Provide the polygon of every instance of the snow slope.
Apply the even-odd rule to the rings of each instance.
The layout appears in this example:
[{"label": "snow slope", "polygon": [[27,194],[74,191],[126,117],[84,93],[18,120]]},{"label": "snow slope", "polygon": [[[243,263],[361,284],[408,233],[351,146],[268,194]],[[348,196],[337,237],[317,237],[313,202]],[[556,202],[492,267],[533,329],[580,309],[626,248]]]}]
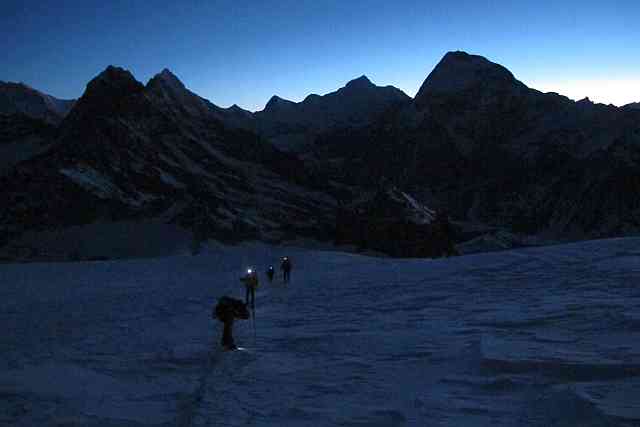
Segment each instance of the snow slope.
[{"label": "snow slope", "polygon": [[[0,322],[6,329],[0,340],[0,425],[38,425],[137,426],[148,425],[401,426],[405,425],[466,426],[623,426],[640,425],[640,299],[636,288],[640,270],[640,239],[618,239],[435,260],[397,260],[333,252],[250,244],[232,247],[211,246],[199,256],[182,256],[132,261],[0,266]],[[221,353],[218,348],[221,326],[210,318],[212,304],[221,294],[242,295],[237,278],[248,265],[262,270],[286,252],[295,262],[291,285],[261,283],[257,296],[256,341],[249,321],[236,323],[236,342],[250,349],[246,352]]]}]

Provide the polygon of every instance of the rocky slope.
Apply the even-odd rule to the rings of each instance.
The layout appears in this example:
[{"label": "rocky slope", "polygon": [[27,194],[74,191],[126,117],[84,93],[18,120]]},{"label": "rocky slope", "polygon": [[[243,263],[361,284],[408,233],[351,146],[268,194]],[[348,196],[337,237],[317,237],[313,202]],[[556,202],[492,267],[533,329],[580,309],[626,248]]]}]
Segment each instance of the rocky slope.
[{"label": "rocky slope", "polygon": [[417,201],[410,195],[394,187],[384,187],[362,194],[356,199],[340,205],[336,215],[336,243],[355,245],[361,250],[373,250],[399,257],[439,257],[456,255],[457,251],[454,247],[454,230],[447,217],[437,213]]},{"label": "rocky slope", "polygon": [[258,238],[279,238],[287,234],[317,234],[332,224],[332,199],[315,189],[316,185],[295,158],[280,152],[252,133],[227,127],[213,117],[206,104],[193,96],[166,71],[155,77],[146,86],[135,80],[128,71],[110,66],[87,85],[86,91],[60,126],[53,146],[45,153],[19,164],[0,180],[0,196],[8,205],[0,214],[0,222],[5,240],[26,230],[52,228],[101,221],[160,217],[196,231],[202,237],[214,236],[221,239]]},{"label": "rocky slope", "polygon": [[21,113],[15,114],[0,114],[0,176],[6,173],[15,165],[45,151],[50,145],[56,133],[56,127],[42,120],[32,118]]},{"label": "rocky slope", "polygon": [[57,127],[73,106],[76,100],[61,100],[36,90],[22,83],[0,82],[0,176],[7,173],[15,165],[44,152],[50,147],[57,134]]}]

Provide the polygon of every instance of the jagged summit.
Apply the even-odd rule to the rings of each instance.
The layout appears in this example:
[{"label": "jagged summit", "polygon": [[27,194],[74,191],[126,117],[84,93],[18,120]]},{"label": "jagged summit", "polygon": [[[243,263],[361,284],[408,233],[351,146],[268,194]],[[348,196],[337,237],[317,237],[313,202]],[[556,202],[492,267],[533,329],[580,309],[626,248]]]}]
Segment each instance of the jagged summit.
[{"label": "jagged summit", "polygon": [[152,88],[155,86],[161,86],[177,90],[184,90],[185,86],[179,79],[179,78],[168,69],[164,68],[161,72],[152,77],[147,84],[147,88]]},{"label": "jagged summit", "polygon": [[[248,128],[252,128],[253,122],[253,113],[249,111],[244,109],[236,104],[234,104],[227,108],[220,108],[219,111],[221,111],[223,115],[221,119],[224,123],[225,122],[233,127]],[[236,121],[239,117],[243,121],[239,123]]]},{"label": "jagged summit", "polygon": [[586,98],[581,99],[576,102],[576,105],[586,107],[590,107],[595,105],[593,101],[588,97],[584,97]]},{"label": "jagged summit", "polygon": [[124,94],[130,92],[136,92],[142,90],[144,86],[138,81],[134,77],[131,72],[123,68],[109,65],[106,69],[88,83],[83,98],[91,95],[97,93],[101,95],[112,97],[120,94]]},{"label": "jagged summit", "polygon": [[95,77],[92,81],[100,80],[117,82],[118,81],[132,81],[137,82],[137,81],[129,70],[119,67],[112,65],[108,65],[102,72]]},{"label": "jagged summit", "polygon": [[[201,118],[209,117],[217,107],[205,99],[189,90],[175,74],[165,67],[161,72],[152,77],[147,84],[146,88],[148,93],[158,107],[173,114],[181,114],[186,113],[192,116],[197,116]],[[219,110],[224,112],[224,109]]]},{"label": "jagged summit", "polygon": [[276,95],[273,95],[267,103],[264,110],[266,111],[275,109],[280,108],[287,105],[291,105],[296,104],[292,101],[290,101],[282,98]]},{"label": "jagged summit", "polygon": [[169,69],[165,67],[158,75],[161,76],[166,77],[175,78],[175,76]]},{"label": "jagged summit", "polygon": [[123,68],[110,65],[88,83],[84,93],[76,103],[68,116],[69,121],[83,121],[88,117],[94,117],[112,114],[117,114],[121,109],[125,99],[140,93],[144,90],[144,85],[135,79],[131,72]]},{"label": "jagged summit", "polygon": [[504,88],[522,86],[508,69],[479,55],[472,55],[462,51],[455,51],[446,53],[427,78],[416,95],[415,101],[418,106],[424,105],[431,96],[461,93],[474,88],[479,88],[484,91],[504,90]]},{"label": "jagged summit", "polygon": [[359,77],[350,81],[346,84],[345,88],[352,89],[364,89],[368,88],[375,87],[375,86],[369,79],[366,75],[363,75]]},{"label": "jagged summit", "polygon": [[234,102],[234,104],[227,108],[227,110],[237,112],[243,112],[247,110],[245,110],[236,104]]},{"label": "jagged summit", "polygon": [[322,99],[322,96],[321,96],[317,94],[314,93],[307,95],[303,102],[316,102]]}]

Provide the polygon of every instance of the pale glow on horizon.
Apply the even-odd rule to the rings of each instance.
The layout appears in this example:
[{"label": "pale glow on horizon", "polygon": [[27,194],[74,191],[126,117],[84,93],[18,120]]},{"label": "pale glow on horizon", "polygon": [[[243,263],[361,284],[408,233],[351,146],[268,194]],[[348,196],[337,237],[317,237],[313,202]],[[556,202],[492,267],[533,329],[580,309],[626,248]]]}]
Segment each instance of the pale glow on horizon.
[{"label": "pale glow on horizon", "polygon": [[590,80],[577,80],[550,82],[531,82],[526,84],[530,87],[536,89],[542,92],[555,92],[577,101],[587,97],[595,103],[612,104],[620,107],[631,103],[640,102],[640,79],[592,79]]}]

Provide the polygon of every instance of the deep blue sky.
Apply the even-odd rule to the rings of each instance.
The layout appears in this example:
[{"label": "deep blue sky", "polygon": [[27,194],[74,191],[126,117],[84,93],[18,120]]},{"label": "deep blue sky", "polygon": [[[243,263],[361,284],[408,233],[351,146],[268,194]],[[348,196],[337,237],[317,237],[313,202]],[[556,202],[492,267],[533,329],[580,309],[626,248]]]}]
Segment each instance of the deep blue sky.
[{"label": "deep blue sky", "polygon": [[80,97],[87,82],[111,63],[128,69],[143,83],[167,66],[193,91],[219,105],[228,106],[234,103],[251,110],[262,109],[272,94],[298,101],[310,93],[323,94],[344,85],[347,81],[365,73],[377,85],[393,84],[413,96],[425,78],[446,51],[463,50],[484,56],[509,68],[519,79],[533,87],[562,92],[574,98],[588,96],[598,101],[620,103],[640,100],[640,0],[589,1],[572,0],[548,1],[386,0],[174,1],[4,1],[0,13],[0,80],[21,81],[60,98]]}]

